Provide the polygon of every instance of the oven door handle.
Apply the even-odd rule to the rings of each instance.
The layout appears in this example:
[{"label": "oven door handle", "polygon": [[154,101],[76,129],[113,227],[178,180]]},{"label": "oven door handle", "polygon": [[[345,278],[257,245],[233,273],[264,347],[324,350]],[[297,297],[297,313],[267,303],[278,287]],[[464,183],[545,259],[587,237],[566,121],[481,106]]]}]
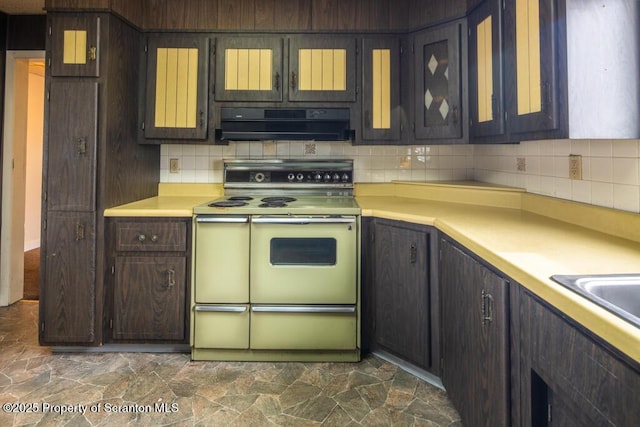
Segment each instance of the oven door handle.
[{"label": "oven door handle", "polygon": [[262,217],[254,217],[250,220],[256,224],[291,224],[295,225],[316,224],[352,224],[356,222],[355,217],[272,217],[268,216]]},{"label": "oven door handle", "polygon": [[249,223],[249,216],[236,217],[220,216],[216,215],[214,216],[196,216],[196,222],[201,223]]},{"label": "oven door handle", "polygon": [[251,312],[276,313],[356,313],[356,306],[294,306],[284,305],[282,306],[251,306]]},{"label": "oven door handle", "polygon": [[226,312],[241,313],[247,311],[247,306],[222,306],[200,305],[195,305],[194,310],[197,312]]}]

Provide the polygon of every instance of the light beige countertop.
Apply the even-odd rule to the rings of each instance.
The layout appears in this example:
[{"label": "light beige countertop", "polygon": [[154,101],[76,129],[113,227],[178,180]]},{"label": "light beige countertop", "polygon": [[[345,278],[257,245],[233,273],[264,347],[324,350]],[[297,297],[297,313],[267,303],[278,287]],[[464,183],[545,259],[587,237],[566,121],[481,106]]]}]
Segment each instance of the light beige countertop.
[{"label": "light beige countertop", "polygon": [[[388,184],[356,184],[356,198],[364,216],[372,216],[431,225],[453,238],[500,271],[572,318],[636,361],[640,362],[640,329],[551,280],[550,276],[556,274],[585,274],[640,273],[640,215],[530,194],[522,190],[472,182],[432,183],[410,183],[396,182]],[[192,216],[192,207],[223,195],[220,184],[160,184],[159,196],[105,210],[105,216]]]},{"label": "light beige countertop", "polygon": [[207,202],[223,195],[222,184],[160,184],[159,189],[158,196],[152,197],[107,209],[103,212],[106,217],[191,217],[193,214],[193,207]]}]

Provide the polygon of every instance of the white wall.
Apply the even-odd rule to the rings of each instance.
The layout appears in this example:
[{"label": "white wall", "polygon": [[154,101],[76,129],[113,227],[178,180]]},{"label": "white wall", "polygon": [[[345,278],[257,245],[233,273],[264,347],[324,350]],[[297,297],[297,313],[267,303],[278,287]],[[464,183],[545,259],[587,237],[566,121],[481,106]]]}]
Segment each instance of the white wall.
[{"label": "white wall", "polygon": [[44,101],[44,63],[40,61],[30,61],[29,67],[28,120],[26,151],[25,211],[25,235],[24,250],[27,251],[40,246],[41,219],[41,195],[42,179],[43,129]]},{"label": "white wall", "polygon": [[[525,188],[530,192],[590,204],[640,213],[640,140],[548,140],[523,142],[517,145],[498,145],[474,146],[474,174],[475,180]],[[583,180],[569,179],[569,154],[582,155]],[[517,171],[517,157],[525,158],[526,171]]]}]

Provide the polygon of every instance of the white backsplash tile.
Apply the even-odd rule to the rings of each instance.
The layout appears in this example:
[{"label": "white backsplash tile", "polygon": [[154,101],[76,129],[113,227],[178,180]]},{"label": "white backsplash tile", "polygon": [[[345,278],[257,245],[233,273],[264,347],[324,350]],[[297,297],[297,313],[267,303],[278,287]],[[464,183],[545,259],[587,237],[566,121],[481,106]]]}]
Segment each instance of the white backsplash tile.
[{"label": "white backsplash tile", "polygon": [[[254,142],[231,143],[227,146],[213,146],[169,144],[160,146],[160,182],[222,182],[223,158],[350,158],[354,160],[355,182],[388,182],[392,180],[406,180],[417,181],[473,179],[479,181],[525,188],[529,192],[640,213],[640,140],[542,140],[523,142],[519,144],[459,145],[359,146],[338,142],[316,142],[316,154],[305,154],[305,143],[300,141]],[[568,175],[569,153],[582,155],[582,180],[570,180]],[[181,165],[178,173],[169,173],[169,161],[176,157]],[[526,171],[517,171],[517,160],[525,157]]]}]

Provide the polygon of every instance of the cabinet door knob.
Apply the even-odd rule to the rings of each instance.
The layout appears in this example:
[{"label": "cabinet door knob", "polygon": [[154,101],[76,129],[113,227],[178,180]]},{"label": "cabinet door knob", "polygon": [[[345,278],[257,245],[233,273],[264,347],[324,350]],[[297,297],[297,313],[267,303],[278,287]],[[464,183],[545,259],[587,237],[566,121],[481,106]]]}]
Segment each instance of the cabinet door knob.
[{"label": "cabinet door knob", "polygon": [[139,236],[138,234],[138,238],[139,242],[144,242],[146,240],[146,236],[144,234],[140,234]]},{"label": "cabinet door knob", "polygon": [[96,61],[97,57],[97,47],[93,46],[94,47],[90,47],[89,52],[90,59],[93,61]]},{"label": "cabinet door knob", "polygon": [[151,236],[151,241],[154,242],[154,243],[158,241],[158,236],[154,234],[154,235]]}]

